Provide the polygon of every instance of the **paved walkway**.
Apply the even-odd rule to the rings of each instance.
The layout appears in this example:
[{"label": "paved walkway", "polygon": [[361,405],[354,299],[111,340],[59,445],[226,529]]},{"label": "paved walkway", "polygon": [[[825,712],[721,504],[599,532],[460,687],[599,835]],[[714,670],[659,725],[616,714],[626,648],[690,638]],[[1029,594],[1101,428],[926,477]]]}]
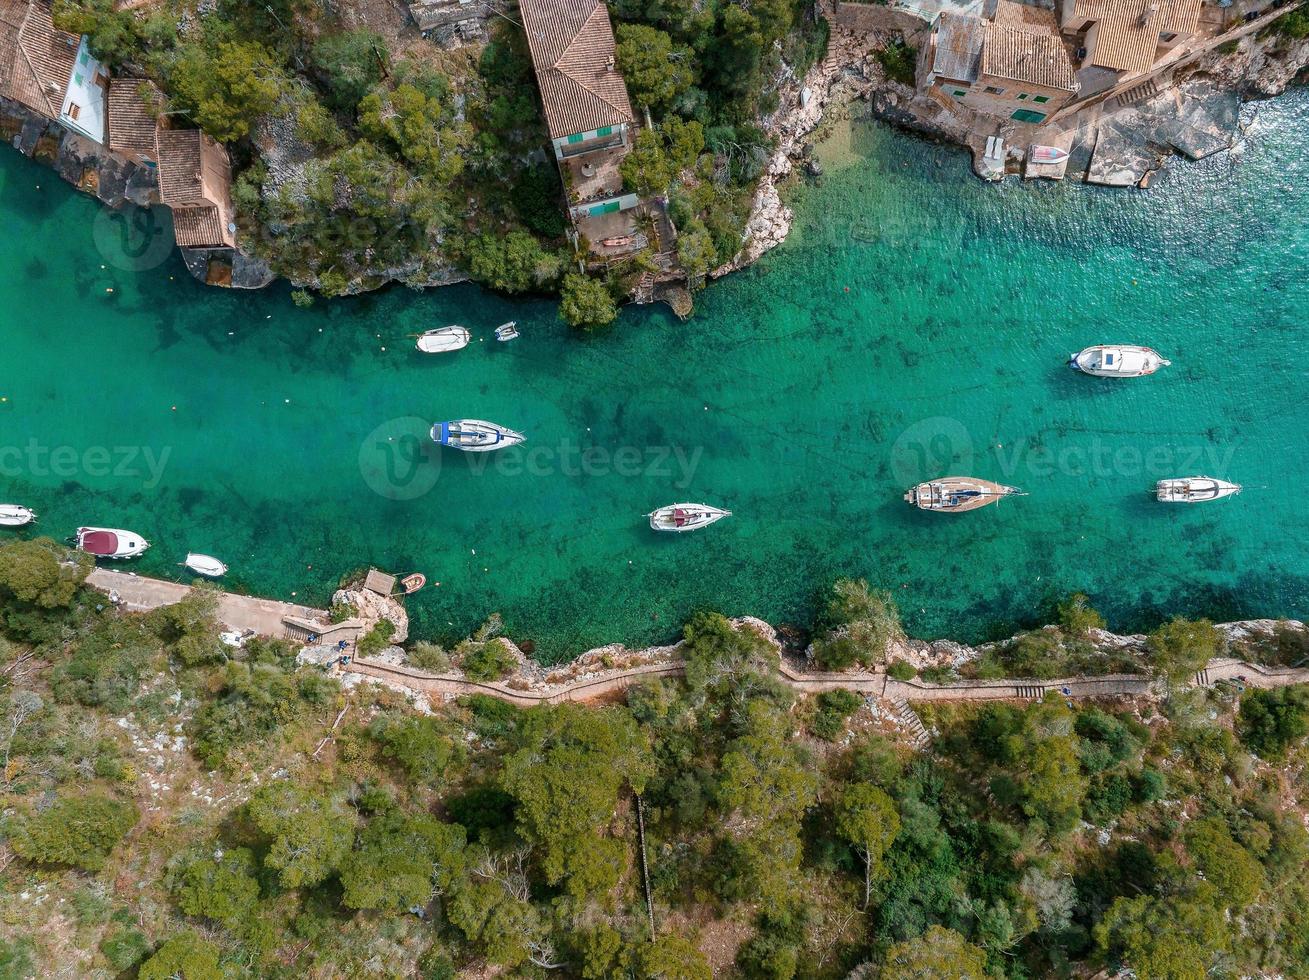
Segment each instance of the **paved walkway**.
[{"label": "paved walkway", "polygon": [[[281,637],[285,634],[284,620],[287,616],[310,620],[326,620],[326,611],[280,601],[220,592],[217,618],[224,624],[238,630],[251,629],[262,635]],[[131,611],[147,611],[180,601],[191,590],[188,585],[140,576],[127,572],[97,568],[87,577],[86,584],[106,593],[114,590],[121,598],[123,607]]]}]

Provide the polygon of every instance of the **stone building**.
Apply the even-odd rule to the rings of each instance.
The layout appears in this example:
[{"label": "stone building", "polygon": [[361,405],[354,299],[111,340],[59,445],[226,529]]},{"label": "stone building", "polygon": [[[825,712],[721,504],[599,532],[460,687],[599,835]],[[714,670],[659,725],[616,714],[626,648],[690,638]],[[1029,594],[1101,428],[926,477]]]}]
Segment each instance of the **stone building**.
[{"label": "stone building", "polygon": [[984,17],[954,12],[942,13],[934,25],[918,65],[918,86],[941,100],[949,100],[980,113],[1025,124],[1040,124],[1077,95],[1078,84],[1069,54],[1053,13],[1042,8],[1001,0]]},{"label": "stone building", "polygon": [[105,141],[106,94],[109,82],[108,71],[91,55],[85,38],[59,30],[53,24],[51,7],[41,0],[0,0],[0,95],[61,124],[67,129],[101,144]]},{"label": "stone building", "polygon": [[553,150],[569,200],[569,216],[576,228],[594,244],[628,236],[633,230],[632,216],[624,213],[636,208],[640,202],[636,194],[624,193],[619,165],[630,149],[634,117],[623,77],[615,68],[615,39],[607,9],[599,0],[520,0],[520,11],[531,53]]},{"label": "stone building", "polygon": [[1148,71],[1173,48],[1196,35],[1199,29],[1201,0],[1064,0],[1061,21],[1062,31],[1077,49],[1081,65],[1124,73],[1140,73]]}]

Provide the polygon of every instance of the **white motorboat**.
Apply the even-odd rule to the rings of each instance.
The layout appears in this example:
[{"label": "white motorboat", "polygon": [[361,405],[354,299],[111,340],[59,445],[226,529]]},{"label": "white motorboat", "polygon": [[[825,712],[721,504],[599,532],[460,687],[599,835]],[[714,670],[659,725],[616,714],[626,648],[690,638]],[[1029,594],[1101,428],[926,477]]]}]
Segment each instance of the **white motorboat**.
[{"label": "white motorboat", "polygon": [[416,347],[422,353],[439,353],[455,351],[467,346],[471,338],[471,334],[465,327],[457,325],[451,325],[446,327],[430,330],[418,336]]},{"label": "white motorboat", "polygon": [[196,553],[188,553],[184,563],[187,568],[197,574],[208,577],[219,577],[225,575],[228,570],[228,565],[212,556]]},{"label": "white motorboat", "polygon": [[431,437],[437,444],[470,452],[483,452],[501,449],[525,441],[524,435],[508,428],[486,421],[473,419],[463,419],[433,424]]},{"label": "white motorboat", "polygon": [[1029,158],[1034,163],[1048,165],[1059,164],[1069,159],[1069,152],[1063,148],[1039,144],[1030,146]]},{"label": "white motorboat", "polygon": [[26,525],[36,520],[37,515],[29,508],[15,504],[0,504],[0,526],[17,527]]},{"label": "white motorboat", "polygon": [[1159,502],[1178,503],[1195,503],[1221,499],[1237,494],[1242,490],[1241,485],[1205,476],[1159,480],[1156,486],[1156,497]]},{"label": "white motorboat", "polygon": [[77,549],[97,557],[120,559],[136,557],[144,553],[151,546],[142,536],[132,531],[117,529],[93,527],[80,527],[76,533],[75,544]]},{"label": "white motorboat", "polygon": [[730,511],[699,503],[678,503],[659,508],[647,515],[653,530],[679,533],[700,529],[732,515]]},{"label": "white motorboat", "polygon": [[919,484],[907,491],[903,499],[919,509],[946,512],[963,512],[975,510],[997,502],[1008,495],[1024,495],[1023,490],[980,478],[951,476]]},{"label": "white motorboat", "polygon": [[502,324],[495,329],[495,336],[497,341],[502,342],[507,342],[517,338],[519,334],[515,321],[511,321]]},{"label": "white motorboat", "polygon": [[1149,347],[1126,345],[1095,345],[1071,355],[1068,365],[1074,369],[1093,376],[1122,378],[1147,376],[1154,373],[1161,367],[1168,366],[1171,362]]}]

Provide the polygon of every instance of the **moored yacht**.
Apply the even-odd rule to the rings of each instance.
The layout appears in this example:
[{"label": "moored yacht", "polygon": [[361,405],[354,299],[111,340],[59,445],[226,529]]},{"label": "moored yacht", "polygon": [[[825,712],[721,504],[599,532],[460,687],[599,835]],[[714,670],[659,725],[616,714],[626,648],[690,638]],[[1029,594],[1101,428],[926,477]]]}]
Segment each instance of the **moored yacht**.
[{"label": "moored yacht", "polygon": [[1069,366],[1084,373],[1100,377],[1128,378],[1146,376],[1154,373],[1161,367],[1168,366],[1171,362],[1149,347],[1126,345],[1095,345],[1069,356]]},{"label": "moored yacht", "polygon": [[433,424],[431,437],[437,444],[470,452],[482,452],[500,449],[523,442],[526,436],[507,428],[487,421],[472,419],[463,419]]},{"label": "moored yacht", "polygon": [[94,527],[80,527],[75,538],[75,545],[77,549],[97,557],[120,559],[136,557],[144,553],[151,546],[144,538],[135,532],[117,529]]},{"label": "moored yacht", "polygon": [[659,508],[647,515],[652,529],[659,531],[674,532],[678,533],[700,529],[731,515],[730,511],[699,503],[678,503]]},{"label": "moored yacht", "polygon": [[955,476],[950,476],[918,484],[903,495],[905,501],[922,510],[950,512],[962,512],[974,510],[995,503],[1004,497],[1014,495],[1023,495],[1023,491],[1017,488],[978,478]]},{"label": "moored yacht", "polygon": [[1240,493],[1242,485],[1204,476],[1160,480],[1156,485],[1156,498],[1159,502],[1178,503],[1195,503],[1221,499]]},{"label": "moored yacht", "polygon": [[14,504],[0,504],[0,526],[18,527],[28,524],[36,520],[36,513],[25,506]]},{"label": "moored yacht", "polygon": [[438,353],[454,351],[467,346],[471,338],[470,332],[463,326],[451,325],[446,327],[430,330],[418,336],[416,347],[421,353]]}]

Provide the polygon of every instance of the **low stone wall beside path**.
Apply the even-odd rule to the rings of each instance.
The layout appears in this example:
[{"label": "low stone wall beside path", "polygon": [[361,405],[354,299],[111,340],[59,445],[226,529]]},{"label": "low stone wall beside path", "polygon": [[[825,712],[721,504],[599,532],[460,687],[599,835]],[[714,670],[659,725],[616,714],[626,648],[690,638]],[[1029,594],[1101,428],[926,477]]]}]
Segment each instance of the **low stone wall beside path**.
[{"label": "low stone wall beside path", "polygon": [[871,3],[836,2],[833,19],[836,26],[856,33],[866,33],[876,30],[902,32],[913,44],[915,36],[927,31],[930,25],[927,21],[911,12],[882,4]]}]

